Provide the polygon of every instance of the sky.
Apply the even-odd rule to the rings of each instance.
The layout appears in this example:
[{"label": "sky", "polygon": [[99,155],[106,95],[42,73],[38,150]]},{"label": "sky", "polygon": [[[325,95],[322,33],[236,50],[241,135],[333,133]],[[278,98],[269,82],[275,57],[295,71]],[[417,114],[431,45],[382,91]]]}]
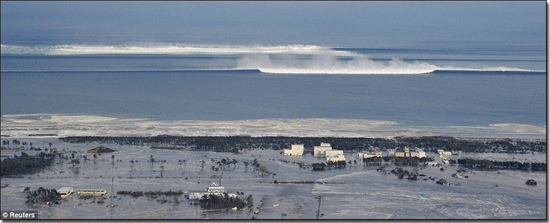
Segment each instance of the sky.
[{"label": "sky", "polygon": [[454,42],[523,46],[532,46],[546,48],[546,1],[527,2],[523,1],[501,2],[490,1],[450,2],[429,1],[425,2],[395,2],[391,1],[371,2],[248,2],[122,2],[100,1],[74,2],[39,2],[1,1],[1,41],[3,45],[57,45],[66,44],[115,45],[152,42],[194,44],[223,44],[266,45],[307,44],[340,47],[386,47],[447,45]]}]

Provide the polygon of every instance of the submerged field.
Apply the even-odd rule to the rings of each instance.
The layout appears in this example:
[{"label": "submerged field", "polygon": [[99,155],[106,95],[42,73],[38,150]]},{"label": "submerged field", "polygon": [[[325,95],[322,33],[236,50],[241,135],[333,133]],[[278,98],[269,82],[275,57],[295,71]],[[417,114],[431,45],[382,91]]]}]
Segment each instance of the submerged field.
[{"label": "submerged field", "polygon": [[[346,161],[353,161],[346,168],[321,171],[312,171],[311,167],[301,167],[295,162],[316,163],[325,161],[308,154],[298,157],[281,155],[280,150],[256,149],[242,149],[239,153],[200,151],[155,149],[148,146],[139,146],[103,144],[117,152],[99,155],[95,158],[85,151],[98,147],[100,143],[66,143],[54,138],[20,138],[19,141],[32,142],[35,147],[49,148],[49,143],[68,159],[56,158],[55,164],[37,173],[24,175],[20,177],[2,177],[2,184],[9,184],[1,190],[2,210],[37,210],[39,219],[274,219],[451,219],[546,219],[546,172],[534,171],[482,171],[468,170],[461,174],[469,177],[460,179],[451,176],[461,167],[447,165],[442,172],[438,167],[402,167],[426,175],[418,180],[400,179],[388,171],[384,173],[376,170],[379,166],[364,166],[353,152],[346,152]],[[204,190],[211,182],[220,183],[230,191],[240,191],[246,196],[253,195],[254,207],[237,210],[203,210],[197,205],[192,205],[182,196],[145,196],[137,197],[117,195],[117,191],[179,191]],[[24,187],[29,187],[34,190],[38,188],[57,189],[68,186],[76,189],[104,189],[109,192],[101,204],[98,199],[79,199],[75,196],[66,199],[60,204],[34,206],[25,203]],[[468,153],[468,157],[494,157],[507,160],[519,159],[532,162],[545,162],[546,153],[536,153],[503,155]],[[27,149],[15,150],[2,150],[3,158],[24,152],[32,155],[41,152]],[[264,174],[248,164],[255,160],[266,170]],[[237,161],[236,163],[222,166],[217,163],[223,159]],[[538,186],[526,186],[525,181],[533,178]],[[449,185],[435,184],[438,179],[445,179]],[[72,152],[80,164],[71,164]],[[279,182],[305,181],[305,183],[281,183]],[[430,156],[437,158],[436,153],[426,153]],[[396,168],[388,163],[387,170]]]}]

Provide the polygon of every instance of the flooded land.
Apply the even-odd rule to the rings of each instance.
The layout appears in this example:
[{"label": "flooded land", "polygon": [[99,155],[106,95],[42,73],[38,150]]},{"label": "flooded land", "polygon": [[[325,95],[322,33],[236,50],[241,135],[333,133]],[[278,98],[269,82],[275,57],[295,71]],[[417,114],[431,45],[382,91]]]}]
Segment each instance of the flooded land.
[{"label": "flooded land", "polygon": [[[320,219],[546,219],[546,170],[517,170],[495,167],[489,171],[476,168],[466,168],[455,161],[463,159],[488,160],[515,163],[546,163],[546,141],[541,149],[537,147],[539,141],[531,140],[517,151],[494,151],[490,154],[477,151],[464,151],[449,157],[456,163],[444,164],[436,150],[410,143],[410,148],[423,148],[432,164],[442,164],[437,166],[419,164],[415,166],[402,165],[398,167],[395,162],[365,163],[356,154],[364,149],[360,146],[344,150],[346,166],[341,168],[328,167],[323,171],[313,171],[312,164],[326,163],[325,158],[313,157],[312,151],[318,140],[329,140],[334,148],[343,148],[337,139],[316,138],[288,138],[286,143],[257,143],[238,147],[234,145],[216,149],[217,144],[191,144],[184,146],[173,143],[155,143],[134,139],[122,144],[121,140],[100,140],[83,137],[69,138],[37,137],[16,138],[3,137],[2,141],[10,140],[10,145],[3,143],[2,161],[24,154],[32,157],[41,153],[57,152],[52,164],[31,173],[2,175],[1,203],[3,211],[12,210],[38,211],[38,219]],[[250,204],[242,208],[206,209],[187,200],[183,195],[187,191],[205,190],[211,183],[221,184],[229,192],[236,191],[243,198],[252,197]],[[42,203],[32,204],[26,202],[26,187],[30,190],[74,187],[75,194],[49,205]],[[80,198],[76,195],[77,189],[95,189],[108,191],[104,196]],[[284,156],[283,151],[296,143],[306,144],[303,156]],[[91,153],[87,151],[102,146],[115,151],[110,153]],[[397,170],[416,174],[414,179],[400,176]],[[387,151],[396,147],[380,147],[384,156],[388,156]],[[521,140],[507,140],[514,145],[523,145]],[[536,185],[526,185],[527,180],[534,180]]]}]

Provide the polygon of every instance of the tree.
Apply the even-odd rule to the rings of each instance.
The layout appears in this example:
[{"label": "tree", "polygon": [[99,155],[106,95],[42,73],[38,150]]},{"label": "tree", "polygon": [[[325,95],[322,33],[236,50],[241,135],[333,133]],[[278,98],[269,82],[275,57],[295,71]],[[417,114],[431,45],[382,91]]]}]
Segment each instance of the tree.
[{"label": "tree", "polygon": [[247,198],[246,203],[247,201],[248,207],[253,207],[253,205],[254,203],[252,194],[250,194]]}]

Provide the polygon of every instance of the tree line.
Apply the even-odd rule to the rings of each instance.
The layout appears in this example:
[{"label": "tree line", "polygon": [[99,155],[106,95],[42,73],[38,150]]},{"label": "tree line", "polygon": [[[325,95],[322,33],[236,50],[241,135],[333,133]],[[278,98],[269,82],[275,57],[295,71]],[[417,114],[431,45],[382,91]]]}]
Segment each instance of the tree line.
[{"label": "tree line", "polygon": [[480,170],[513,170],[536,171],[547,171],[547,167],[546,163],[534,163],[511,161],[498,161],[471,159],[468,158],[464,159],[459,159],[456,161],[452,159],[448,160],[450,164],[458,164],[471,169]]},{"label": "tree line", "polygon": [[232,197],[225,193],[223,195],[205,194],[199,201],[200,207],[204,209],[228,209],[236,207],[239,209],[246,207],[253,207],[253,198],[251,194],[245,200],[239,197]]},{"label": "tree line", "polygon": [[21,156],[14,155],[14,158],[7,158],[1,162],[1,170],[0,174],[2,177],[7,176],[23,174],[28,174],[37,172],[48,166],[52,165],[54,161],[54,155],[50,154],[46,154],[42,152],[35,156],[30,156],[26,153],[22,151]]},{"label": "tree line", "polygon": [[546,141],[533,141],[509,139],[460,139],[452,137],[435,136],[417,137],[396,137],[391,139],[381,138],[311,137],[294,137],[272,136],[259,137],[243,136],[177,136],[159,135],[161,136],[143,137],[121,137],[99,136],[77,136],[60,138],[60,140],[70,143],[86,143],[95,142],[103,144],[136,145],[158,147],[162,146],[173,147],[190,148],[198,150],[217,151],[222,151],[244,149],[266,149],[279,150],[288,149],[293,144],[303,144],[306,150],[312,151],[313,147],[320,145],[321,142],[330,143],[333,149],[346,151],[355,150],[355,151],[366,150],[370,147],[377,147],[382,150],[400,148],[407,146],[413,148],[420,148],[427,152],[437,152],[438,148],[448,151],[477,152],[483,153],[488,152],[513,153],[546,152]]}]

